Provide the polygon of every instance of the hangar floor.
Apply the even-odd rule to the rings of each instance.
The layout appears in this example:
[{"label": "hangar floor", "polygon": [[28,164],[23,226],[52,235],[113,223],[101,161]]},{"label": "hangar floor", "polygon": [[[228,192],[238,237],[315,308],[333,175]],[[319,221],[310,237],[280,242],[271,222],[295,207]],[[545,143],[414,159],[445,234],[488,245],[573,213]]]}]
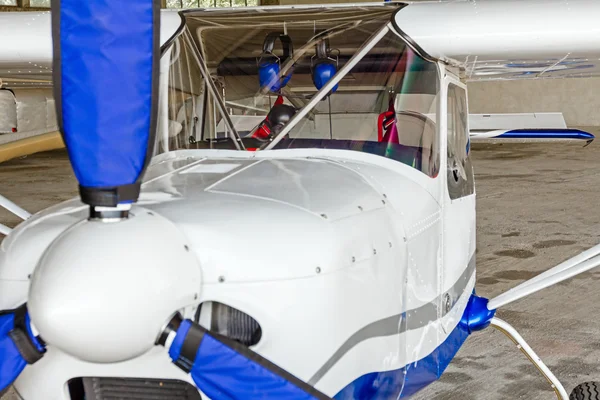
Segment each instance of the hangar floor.
[{"label": "hangar floor", "polygon": [[[538,144],[474,145],[473,152],[478,194],[478,216],[477,289],[479,294],[488,297],[495,296],[546,269],[600,242],[600,214],[596,202],[600,197],[600,144],[596,143],[584,148],[579,144]],[[600,271],[593,271],[510,305],[499,313],[499,317],[514,325],[564,384],[568,392],[577,384],[589,380],[600,380],[600,318]],[[440,381],[413,398],[442,400],[553,399],[553,394],[545,380],[508,339],[498,332],[488,329],[470,337]],[[58,150],[0,164],[1,193],[31,211],[36,211],[76,195],[77,189],[65,152]],[[0,209],[0,222],[13,226],[18,220]],[[14,400],[16,396],[8,394],[3,400]],[[600,128],[591,128],[591,133],[600,134]]]}]

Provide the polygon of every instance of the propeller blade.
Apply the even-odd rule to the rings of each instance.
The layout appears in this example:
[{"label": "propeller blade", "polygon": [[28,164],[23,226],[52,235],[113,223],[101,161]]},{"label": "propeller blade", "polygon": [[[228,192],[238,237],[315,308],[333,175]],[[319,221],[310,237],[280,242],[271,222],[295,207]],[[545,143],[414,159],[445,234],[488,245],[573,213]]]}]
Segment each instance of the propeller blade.
[{"label": "propeller blade", "polygon": [[[176,365],[191,375],[198,388],[210,398],[245,399],[253,398],[272,399],[307,400],[331,400],[330,398],[303,381],[241,344],[223,336],[211,332],[190,320],[178,321],[171,328],[176,332],[169,349],[169,354]],[[166,342],[164,335],[161,344]]]},{"label": "propeller blade", "polygon": [[0,311],[0,392],[7,388],[21,373],[27,364],[32,364],[39,360],[45,351],[44,345],[36,338],[32,332],[26,306],[24,305],[14,310]]},{"label": "propeller blade", "polygon": [[107,0],[84,1],[78,0],[52,1],[52,23],[54,50],[54,86],[58,121],[74,172],[79,182],[81,200],[91,206],[114,207],[136,201],[139,196],[141,180],[152,153],[156,126],[159,62],[160,0],[128,0],[124,2]]}]

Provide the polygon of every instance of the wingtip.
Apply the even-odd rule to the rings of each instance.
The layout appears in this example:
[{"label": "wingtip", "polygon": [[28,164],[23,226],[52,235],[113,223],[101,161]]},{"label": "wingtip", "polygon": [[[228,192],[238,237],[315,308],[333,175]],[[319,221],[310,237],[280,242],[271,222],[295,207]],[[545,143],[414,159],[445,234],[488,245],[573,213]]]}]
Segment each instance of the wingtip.
[{"label": "wingtip", "polygon": [[577,132],[578,138],[578,139],[586,141],[584,147],[586,147],[590,145],[595,139],[595,135],[591,133],[585,131],[579,130],[573,130]]}]

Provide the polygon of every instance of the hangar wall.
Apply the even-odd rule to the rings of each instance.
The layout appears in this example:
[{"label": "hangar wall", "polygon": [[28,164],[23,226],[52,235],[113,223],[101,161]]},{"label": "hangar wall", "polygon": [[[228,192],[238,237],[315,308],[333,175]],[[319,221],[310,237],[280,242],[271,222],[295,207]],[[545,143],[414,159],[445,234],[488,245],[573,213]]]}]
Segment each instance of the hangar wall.
[{"label": "hangar wall", "polygon": [[472,82],[468,84],[470,113],[478,114],[489,113],[521,113],[544,112],[562,112],[568,126],[600,126],[600,78],[573,78],[569,79],[548,79],[513,81]]}]

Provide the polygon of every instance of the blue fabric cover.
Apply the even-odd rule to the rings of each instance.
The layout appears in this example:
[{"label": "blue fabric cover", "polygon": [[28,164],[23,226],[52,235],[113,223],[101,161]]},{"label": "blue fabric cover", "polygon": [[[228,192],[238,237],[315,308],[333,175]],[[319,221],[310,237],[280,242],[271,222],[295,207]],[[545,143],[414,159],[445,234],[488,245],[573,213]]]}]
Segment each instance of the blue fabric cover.
[{"label": "blue fabric cover", "polygon": [[[19,375],[23,370],[27,364],[19,352],[12,340],[8,335],[10,331],[14,328],[14,313],[7,313],[5,314],[0,314],[0,392],[8,387]],[[29,317],[27,314],[26,319],[26,323],[29,336],[32,338],[38,350],[42,351],[44,347],[33,337],[30,326]]]},{"label": "blue fabric cover", "polygon": [[54,25],[54,41],[60,40],[60,74],[56,83],[58,114],[63,135],[75,174],[82,187],[111,187],[135,183],[144,170],[152,125],[153,79],[154,50],[155,32],[159,32],[158,19],[154,24],[153,0],[129,0],[125,1],[97,0],[92,1],[70,0],[60,0],[60,37]]},{"label": "blue fabric cover", "polygon": [[[210,398],[224,400],[271,399],[306,400],[315,398],[275,373],[267,369],[257,362],[248,358],[222,343],[208,334],[205,334],[196,353],[196,358],[191,370],[192,377],[198,388]],[[192,323],[187,319],[181,325],[169,350],[169,354],[174,361],[178,359],[186,336]]]}]

